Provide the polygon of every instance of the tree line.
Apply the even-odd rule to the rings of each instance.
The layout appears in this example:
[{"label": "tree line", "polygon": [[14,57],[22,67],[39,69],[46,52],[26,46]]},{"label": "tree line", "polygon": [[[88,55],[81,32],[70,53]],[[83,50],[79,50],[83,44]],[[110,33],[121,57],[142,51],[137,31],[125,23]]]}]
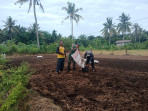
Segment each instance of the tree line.
[{"label": "tree line", "polygon": [[[52,43],[57,42],[63,38],[71,39],[72,40],[80,43],[85,47],[87,47],[89,45],[94,45],[100,43],[101,40],[103,46],[103,44],[104,44],[108,45],[113,44],[118,40],[126,39],[127,40],[132,40],[133,43],[139,42],[140,43],[147,41],[148,37],[148,31],[147,31],[143,29],[136,23],[130,27],[127,25],[132,23],[127,22],[129,23],[123,26],[126,26],[127,29],[122,30],[122,26],[121,23],[119,23],[118,27],[117,25],[115,30],[115,26],[112,22],[112,20],[111,18],[107,18],[107,22],[103,24],[104,28],[100,31],[103,33],[103,36],[98,36],[90,35],[88,36],[84,34],[82,34],[76,38],[75,38],[72,36],[71,35],[67,37],[63,36],[55,30],[54,30],[51,32],[40,30],[39,24],[38,27],[38,31],[40,44],[46,44],[48,45]],[[14,25],[16,24],[16,20],[13,20],[10,16],[3,22],[5,23],[4,28],[5,29],[0,29],[1,33],[0,34],[0,43],[3,43],[9,40],[11,40],[15,42],[17,45],[20,41],[20,43],[29,44],[34,44],[37,42],[36,35],[36,24],[29,25],[31,26],[27,28],[19,25]],[[118,31],[119,33],[116,32]],[[96,42],[98,43],[93,43]],[[126,23],[125,21],[124,23]],[[132,32],[129,32],[130,31]]]},{"label": "tree line", "polygon": [[62,10],[66,11],[68,15],[62,22],[65,20],[70,19],[71,27],[71,35],[68,37],[63,36],[55,30],[51,32],[40,30],[39,24],[37,24],[36,11],[36,7],[37,5],[41,7],[41,8],[44,13],[44,9],[40,1],[41,0],[19,0],[14,4],[19,4],[23,5],[25,2],[29,2],[29,5],[28,14],[32,5],[34,10],[35,23],[31,25],[27,28],[19,25],[15,25],[17,20],[13,20],[10,16],[4,21],[4,29],[0,29],[0,43],[4,43],[8,41],[9,40],[13,41],[15,44],[22,43],[29,45],[27,44],[33,44],[37,43],[39,49],[41,44],[42,45],[44,44],[48,45],[57,42],[62,39],[69,41],[82,43],[81,44],[85,47],[100,47],[111,46],[111,44],[116,44],[114,43],[118,40],[132,40],[133,43],[142,43],[148,40],[148,31],[147,31],[142,28],[141,28],[139,24],[130,22],[131,17],[130,16],[123,13],[119,17],[119,22],[117,25],[113,22],[113,18],[110,17],[106,18],[106,22],[102,24],[104,25],[103,29],[99,32],[103,32],[101,36],[88,35],[82,34],[77,38],[76,39],[73,35],[73,22],[74,20],[77,24],[81,18],[82,20],[83,18],[82,16],[77,13],[83,9],[81,8],[76,8],[75,4],[69,2],[67,3],[67,7],[63,7]]},{"label": "tree line", "polygon": [[121,35],[124,41],[126,39],[130,39],[134,42],[138,42],[140,43],[145,41],[146,39],[147,41],[147,31],[142,28],[138,23],[134,23],[130,22],[131,17],[130,16],[125,14],[126,13],[122,13],[120,17],[119,15],[119,19],[116,19],[120,22],[116,25],[113,23],[113,19],[110,17],[107,18],[105,23],[103,23],[104,28],[101,30],[102,34],[105,38],[108,38],[109,44],[110,46],[111,38],[112,37],[116,37],[117,41],[118,39],[117,37]]}]

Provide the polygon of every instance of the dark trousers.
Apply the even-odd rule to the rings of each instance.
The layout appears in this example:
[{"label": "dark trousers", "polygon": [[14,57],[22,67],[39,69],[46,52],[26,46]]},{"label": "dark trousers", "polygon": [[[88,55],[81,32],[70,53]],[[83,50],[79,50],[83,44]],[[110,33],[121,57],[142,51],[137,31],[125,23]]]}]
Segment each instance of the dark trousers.
[{"label": "dark trousers", "polygon": [[91,62],[92,69],[94,70],[94,58],[90,56],[87,56],[86,64],[89,64]]},{"label": "dark trousers", "polygon": [[56,72],[63,71],[64,66],[65,58],[58,58],[57,67]]},{"label": "dark trousers", "polygon": [[72,61],[73,65],[73,70],[75,70],[75,62],[73,58],[71,56],[68,61],[68,65],[67,70],[70,71],[71,63]]}]

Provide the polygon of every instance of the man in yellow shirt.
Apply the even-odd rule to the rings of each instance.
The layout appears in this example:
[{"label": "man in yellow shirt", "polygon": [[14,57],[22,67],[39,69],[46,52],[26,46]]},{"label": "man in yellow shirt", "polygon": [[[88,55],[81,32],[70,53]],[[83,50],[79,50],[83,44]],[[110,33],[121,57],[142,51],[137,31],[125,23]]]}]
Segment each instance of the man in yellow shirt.
[{"label": "man in yellow shirt", "polygon": [[63,45],[63,41],[60,41],[60,47],[59,45],[56,51],[57,55],[57,57],[58,59],[56,72],[58,73],[63,71],[64,67],[64,64],[66,56],[66,51]]}]

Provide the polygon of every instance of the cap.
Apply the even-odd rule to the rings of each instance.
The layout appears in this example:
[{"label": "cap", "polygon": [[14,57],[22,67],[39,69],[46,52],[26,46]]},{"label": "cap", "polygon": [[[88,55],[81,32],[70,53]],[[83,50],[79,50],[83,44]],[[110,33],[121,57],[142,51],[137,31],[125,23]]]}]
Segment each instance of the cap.
[{"label": "cap", "polygon": [[75,44],[80,46],[80,44],[78,43]]}]

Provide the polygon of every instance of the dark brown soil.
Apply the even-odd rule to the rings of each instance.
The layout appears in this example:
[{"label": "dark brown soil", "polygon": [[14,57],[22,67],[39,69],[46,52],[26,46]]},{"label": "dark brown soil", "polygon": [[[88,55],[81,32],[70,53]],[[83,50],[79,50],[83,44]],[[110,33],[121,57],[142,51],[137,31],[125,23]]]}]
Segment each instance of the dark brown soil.
[{"label": "dark brown soil", "polygon": [[28,87],[33,89],[43,96],[49,98],[53,99],[55,104],[60,105],[64,111],[122,111],[148,111],[148,59],[139,59],[143,57],[137,57],[131,56],[126,58],[126,56],[117,56],[111,55],[113,56],[108,58],[103,55],[97,55],[96,59],[100,61],[99,64],[95,64],[96,73],[91,71],[91,70],[87,73],[83,73],[77,65],[76,71],[72,71],[69,73],[66,72],[67,62],[65,64],[65,69],[63,74],[55,74],[57,60],[56,55],[52,54],[53,55],[44,55],[43,58],[36,58],[36,56],[27,56],[23,57],[11,58],[12,60],[11,65],[17,66],[24,61],[28,61],[30,67],[36,71],[30,79]]}]

